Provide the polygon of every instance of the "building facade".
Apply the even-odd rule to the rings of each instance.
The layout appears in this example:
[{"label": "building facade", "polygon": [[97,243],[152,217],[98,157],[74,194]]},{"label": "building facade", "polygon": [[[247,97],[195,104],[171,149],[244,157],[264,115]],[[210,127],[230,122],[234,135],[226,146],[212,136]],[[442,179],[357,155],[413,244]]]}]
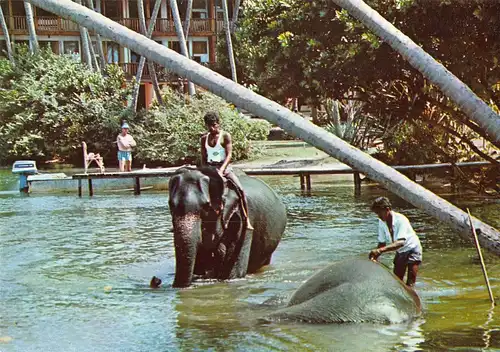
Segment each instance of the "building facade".
[{"label": "building facade", "polygon": [[[216,43],[218,34],[223,31],[223,17],[221,0],[193,0],[193,7],[187,44],[190,57],[197,62],[210,64],[216,61]],[[72,55],[79,60],[81,51],[81,44],[79,26],[71,21],[63,19],[42,9],[33,7],[35,27],[40,46],[49,46],[54,53]],[[140,32],[137,0],[94,0],[95,11],[133,30]],[[23,0],[0,0],[2,8],[12,42],[29,42],[28,30]],[[152,36],[153,40],[180,53],[180,48],[176,33],[170,5],[168,0],[162,0],[161,6]],[[127,48],[102,37],[104,49],[105,61],[110,64],[120,65],[126,74],[127,78],[131,79],[136,74],[140,56]],[[139,107],[148,107],[153,98],[153,93],[150,76],[146,66],[143,73],[140,92]],[[161,83],[165,84],[172,80],[173,75],[165,68],[159,67],[158,78]],[[143,0],[147,25],[148,26],[153,8],[156,0]],[[187,0],[177,0],[181,18],[185,20],[186,14]],[[5,38],[0,27],[0,50],[5,51]],[[232,13],[232,1],[228,1],[230,13]],[[95,36],[90,34],[95,47]],[[86,0],[81,1],[86,4]]]}]

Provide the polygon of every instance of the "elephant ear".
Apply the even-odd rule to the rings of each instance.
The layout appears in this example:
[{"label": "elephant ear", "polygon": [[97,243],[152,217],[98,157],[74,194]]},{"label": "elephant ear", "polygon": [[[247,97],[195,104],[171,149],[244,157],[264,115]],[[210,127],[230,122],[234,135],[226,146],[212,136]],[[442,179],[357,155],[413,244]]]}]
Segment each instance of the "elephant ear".
[{"label": "elephant ear", "polygon": [[209,198],[212,208],[217,210],[222,208],[222,206],[224,203],[225,183],[223,178],[221,177],[216,168],[212,167],[200,167],[198,170],[203,174],[209,178],[208,186],[208,190],[203,190],[208,192]]}]

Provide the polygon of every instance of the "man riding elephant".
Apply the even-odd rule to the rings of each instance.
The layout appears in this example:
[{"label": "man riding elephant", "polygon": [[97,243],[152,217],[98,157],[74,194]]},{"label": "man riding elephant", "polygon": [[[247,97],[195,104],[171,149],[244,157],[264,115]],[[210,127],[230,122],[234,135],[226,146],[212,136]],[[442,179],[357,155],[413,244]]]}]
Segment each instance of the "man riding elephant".
[{"label": "man riding elephant", "polygon": [[219,115],[215,112],[209,112],[205,114],[204,119],[205,125],[208,131],[201,139],[202,165],[209,165],[217,168],[221,176],[229,180],[236,186],[241,193],[242,208],[246,217],[248,231],[254,229],[250,222],[248,216],[248,207],[245,193],[238,178],[229,166],[232,156],[232,141],[231,136],[228,132],[224,131],[220,128],[220,122]]}]

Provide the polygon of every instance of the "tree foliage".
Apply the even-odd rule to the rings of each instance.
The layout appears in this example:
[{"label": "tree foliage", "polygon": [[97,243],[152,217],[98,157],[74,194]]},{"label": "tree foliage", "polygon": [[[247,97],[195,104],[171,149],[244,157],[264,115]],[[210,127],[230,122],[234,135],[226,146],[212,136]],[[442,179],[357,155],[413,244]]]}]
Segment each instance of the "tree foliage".
[{"label": "tree foliage", "polygon": [[129,89],[125,82],[123,73],[117,66],[109,65],[104,77],[90,70],[70,57],[56,55],[44,48],[34,55],[29,54],[27,48],[17,47],[15,68],[6,59],[0,59],[0,163],[5,164],[21,158],[32,158],[39,161],[44,161],[56,158],[80,164],[82,159],[81,142],[86,141],[90,150],[98,151],[106,156],[120,126],[120,117],[124,108],[123,102],[129,94]]},{"label": "tree foliage", "polygon": [[270,124],[264,121],[253,121],[242,117],[236,109],[220,98],[208,92],[200,92],[187,103],[175,92],[170,89],[164,89],[164,99],[166,103],[164,107],[156,106],[149,110],[141,112],[136,119],[132,128],[135,138],[138,142],[137,157],[145,162],[156,164],[165,162],[169,164],[196,163],[200,161],[200,139],[203,133],[206,133],[203,117],[207,111],[216,111],[220,114],[222,128],[231,134],[233,142],[233,160],[239,160],[249,158],[253,153],[250,140],[265,140],[269,134]]},{"label": "tree foliage", "polygon": [[[450,131],[471,139],[480,137],[477,127],[445,96],[387,44],[383,42],[330,0],[250,0],[245,2],[244,17],[236,34],[235,46],[238,56],[239,75],[243,84],[255,86],[260,93],[282,102],[288,97],[299,97],[311,106],[320,106],[330,99],[341,100],[344,105],[349,104],[351,94],[364,103],[360,113],[378,119],[382,125],[389,122],[392,132],[399,133],[416,131],[415,127],[410,128],[402,126],[410,121],[432,125],[438,141],[449,143],[457,139]],[[498,40],[500,21],[496,15],[500,10],[500,3],[477,0],[464,1],[388,0],[367,0],[368,4],[452,71],[497,111],[500,103],[500,44]],[[427,153],[433,161],[458,161],[464,154]],[[362,126],[361,133],[370,126]],[[394,159],[395,164],[403,160]]]},{"label": "tree foliage", "polygon": [[42,162],[55,159],[78,165],[82,164],[82,140],[87,143],[89,151],[100,153],[109,165],[116,163],[116,139],[122,120],[126,119],[131,126],[131,133],[138,142],[134,159],[138,163],[158,164],[162,165],[196,161],[199,155],[199,140],[204,128],[203,115],[210,110],[219,111],[223,121],[222,126],[233,135],[234,144],[233,151],[235,160],[247,158],[252,154],[250,139],[266,139],[270,127],[268,123],[251,121],[241,117],[236,110],[224,101],[208,93],[202,93],[194,97],[188,102],[181,96],[169,89],[163,91],[167,105],[163,108],[158,106],[135,113],[125,107],[126,100],[130,98],[131,88],[127,82],[121,69],[115,65],[108,65],[105,74],[95,73],[69,56],[58,56],[44,48],[34,55],[29,53],[26,47],[17,47],[15,68],[7,59],[0,59],[0,164],[7,164],[19,159],[32,159]]}]

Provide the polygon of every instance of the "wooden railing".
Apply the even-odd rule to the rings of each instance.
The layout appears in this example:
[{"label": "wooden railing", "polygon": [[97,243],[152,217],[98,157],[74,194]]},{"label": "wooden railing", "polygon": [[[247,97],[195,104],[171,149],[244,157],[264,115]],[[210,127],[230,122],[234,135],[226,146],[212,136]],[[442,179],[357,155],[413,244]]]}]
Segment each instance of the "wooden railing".
[{"label": "wooden railing", "polygon": [[[55,32],[79,32],[78,24],[68,20],[53,16],[53,17],[36,16],[35,19],[35,28],[38,33]],[[220,32],[224,30],[224,21],[220,20],[206,19],[191,19],[189,34],[201,33]],[[28,31],[26,17],[22,16],[12,16],[5,18],[10,31]],[[154,33],[166,33],[175,35],[175,26],[173,20],[165,18],[160,18],[156,20]],[[124,26],[137,32],[140,32],[139,19],[135,18],[112,18],[112,20]],[[145,25],[149,26],[149,19]]]},{"label": "wooden railing", "polygon": [[[35,27],[36,31],[40,33],[49,32],[78,32],[78,25],[70,20],[63,19],[59,17],[35,17]],[[16,31],[27,31],[27,24],[25,16],[13,16],[7,19],[6,19],[9,30]]]},{"label": "wooden railing", "polygon": [[[157,77],[159,82],[173,82],[178,80],[179,76],[172,71],[158,64],[154,64]],[[125,73],[125,74],[129,79],[136,76],[138,68],[138,63],[117,63],[122,69]],[[143,79],[150,79],[150,74],[149,69],[147,64],[145,64],[142,75]]]}]

